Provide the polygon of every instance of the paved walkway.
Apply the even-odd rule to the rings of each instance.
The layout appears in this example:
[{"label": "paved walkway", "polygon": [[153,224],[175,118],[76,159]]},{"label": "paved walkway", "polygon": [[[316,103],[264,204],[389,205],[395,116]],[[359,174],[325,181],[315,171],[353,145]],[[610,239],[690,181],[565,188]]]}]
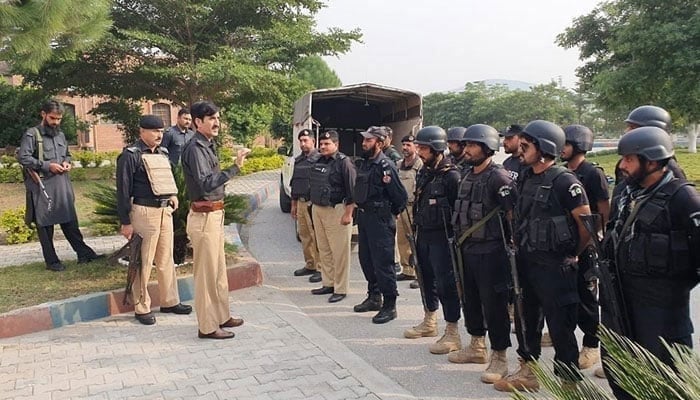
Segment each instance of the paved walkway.
[{"label": "paved walkway", "polygon": [[242,327],[235,329],[236,337],[231,340],[204,340],[196,338],[197,328],[195,315],[183,316],[157,313],[157,325],[141,326],[128,314],[7,339],[0,339],[0,399],[67,399],[71,398],[114,399],[132,398],[145,399],[308,399],[321,400],[344,399],[414,399],[412,395],[354,354],[344,345],[321,328],[276,288],[264,286],[231,292],[231,309],[247,321]]},{"label": "paved walkway", "polygon": [[[251,201],[259,203],[260,191],[273,191],[277,189],[275,185],[279,180],[279,170],[261,172],[234,178],[226,185],[226,193],[232,194],[251,195]],[[0,267],[43,261],[40,244],[35,242],[25,244],[0,246]],[[99,254],[106,254],[114,252],[126,243],[126,239],[119,235],[114,236],[86,237],[84,241]],[[61,260],[74,260],[78,257],[66,240],[57,238],[54,242],[57,254]],[[61,232],[58,226],[55,231]]]}]

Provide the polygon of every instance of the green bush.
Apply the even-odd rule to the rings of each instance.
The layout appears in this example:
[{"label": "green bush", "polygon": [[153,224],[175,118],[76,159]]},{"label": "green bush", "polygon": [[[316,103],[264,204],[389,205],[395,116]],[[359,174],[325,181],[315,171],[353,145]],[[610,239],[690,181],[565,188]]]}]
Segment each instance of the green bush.
[{"label": "green bush", "polygon": [[259,146],[253,148],[251,152],[247,157],[249,159],[265,157],[268,157],[272,156],[277,155],[277,153],[276,149],[267,148]]},{"label": "green bush", "polygon": [[7,166],[9,166],[17,162],[17,158],[13,155],[3,155],[1,156],[0,157],[0,163],[4,164]]},{"label": "green bush", "polygon": [[72,160],[79,161],[82,167],[85,168],[89,167],[91,163],[95,161],[95,153],[91,151],[86,151],[80,150],[82,151],[77,151],[72,153]]},{"label": "green bush", "polygon": [[272,156],[260,157],[250,159],[246,159],[245,163],[241,169],[241,174],[245,175],[256,172],[263,171],[279,169],[283,166],[285,159],[280,155],[276,154]]},{"label": "green bush", "polygon": [[0,168],[0,183],[19,183],[23,182],[23,178],[22,169],[17,166],[11,167]]},{"label": "green bush", "polygon": [[16,244],[27,243],[35,237],[35,231],[26,225],[24,220],[25,208],[21,206],[20,208],[8,210],[0,214],[0,226],[7,234],[6,240],[7,244]]},{"label": "green bush", "polygon": [[218,157],[221,164],[232,164],[234,160],[234,156],[232,148],[221,146],[218,149],[219,152]]}]

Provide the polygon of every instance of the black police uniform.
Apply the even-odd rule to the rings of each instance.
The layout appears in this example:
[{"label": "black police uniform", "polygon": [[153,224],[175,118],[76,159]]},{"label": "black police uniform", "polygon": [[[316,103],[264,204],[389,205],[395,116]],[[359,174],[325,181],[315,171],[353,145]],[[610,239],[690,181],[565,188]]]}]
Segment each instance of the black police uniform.
[{"label": "black police uniform", "polygon": [[[670,365],[672,359],[658,337],[662,338],[670,344],[679,343],[691,347],[693,327],[690,315],[690,292],[700,281],[700,196],[694,188],[668,171],[657,184],[646,189],[638,188],[628,191],[617,200],[618,204],[609,224],[608,236],[617,236],[617,252],[608,253],[617,263],[623,290],[627,316],[631,325],[630,338]],[[609,322],[615,317],[610,314],[603,298],[601,319],[605,326],[614,326]],[[617,399],[633,399],[612,382],[610,384]],[[639,208],[631,223],[626,223],[634,206]]]},{"label": "black police uniform", "polygon": [[455,166],[455,167],[459,172],[461,176],[464,176],[471,166],[466,163],[466,160],[463,154],[458,157],[456,157],[450,154],[448,157],[451,164]]},{"label": "black police uniform", "polygon": [[517,182],[518,178],[520,174],[526,167],[522,163],[518,157],[511,155],[503,161],[503,166],[509,173],[513,181],[513,182]]},{"label": "black police uniform", "polygon": [[450,256],[450,250],[447,235],[453,235],[451,222],[452,208],[456,201],[460,178],[460,173],[449,161],[443,158],[435,167],[424,164],[423,168],[418,172],[416,180],[416,198],[413,211],[417,234],[416,246],[418,263],[422,273],[426,306],[430,312],[438,310],[438,305],[442,303],[444,319],[448,322],[457,322],[460,317],[460,303]]},{"label": "black police uniform", "polygon": [[368,296],[375,296],[381,293],[385,300],[398,295],[394,265],[394,252],[396,229],[396,221],[395,216],[405,209],[407,201],[407,194],[398,177],[398,172],[386,155],[380,152],[374,159],[362,160],[357,171],[354,199],[357,205],[358,246],[359,259],[363,273],[367,282],[367,290]]},{"label": "black police uniform", "polygon": [[[465,313],[465,324],[470,335],[483,337],[488,331],[491,348],[496,351],[502,351],[511,346],[508,310],[510,276],[509,265],[499,220],[500,216],[497,212],[487,220],[486,224],[466,238],[460,247],[463,263],[464,276],[460,277],[463,287],[463,298]],[[502,213],[513,210],[515,202],[515,194],[512,188],[512,181],[507,171],[492,161],[484,170],[476,175],[472,170],[468,171],[460,184],[458,196],[454,209],[453,222],[455,229],[455,237],[460,238],[462,233],[489,215],[491,211],[499,207]]]},{"label": "black police uniform", "polygon": [[401,154],[393,145],[390,145],[384,149],[383,150],[383,154],[392,162],[395,167],[396,163],[404,157]]},{"label": "black police uniform", "polygon": [[[518,330],[519,354],[524,360],[538,359],[541,353],[541,336],[544,316],[555,347],[555,360],[570,366],[578,366],[578,346],[574,332],[576,328],[578,303],[576,263],[575,253],[579,238],[577,225],[570,213],[574,209],[588,204],[588,200],[581,184],[572,173],[563,167],[552,166],[540,174],[535,174],[531,167],[524,170],[517,184],[517,204],[515,210],[515,241],[518,246],[517,260],[523,294],[523,307],[527,337],[522,337],[522,332]],[[561,376],[565,373],[555,366],[555,371]]]},{"label": "black police uniform", "polygon": [[[578,291],[580,299],[578,325],[584,334],[582,345],[586,347],[597,348],[599,341],[596,335],[600,319],[599,311],[598,290],[595,280],[598,276],[594,273],[596,256],[594,247],[588,247],[579,255],[578,270]],[[582,184],[588,198],[592,214],[599,213],[598,202],[602,200],[609,201],[608,183],[603,170],[589,162],[584,160],[574,172],[577,177]]]},{"label": "black police uniform", "polygon": [[292,177],[290,183],[291,191],[290,195],[292,200],[310,201],[310,179],[312,166],[320,158],[320,154],[316,149],[312,149],[308,154],[302,153],[294,159],[295,160]]}]

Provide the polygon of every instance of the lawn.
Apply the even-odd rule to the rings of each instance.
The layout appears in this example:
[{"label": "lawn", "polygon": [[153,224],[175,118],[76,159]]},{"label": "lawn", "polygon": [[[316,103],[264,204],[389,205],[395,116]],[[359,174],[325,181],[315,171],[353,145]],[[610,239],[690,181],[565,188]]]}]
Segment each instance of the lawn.
[{"label": "lawn", "polygon": [[[687,175],[688,180],[695,183],[696,187],[700,187],[700,153],[688,153],[687,149],[676,149],[675,153],[679,164]],[[617,153],[611,154],[596,155],[594,152],[586,156],[589,161],[598,163],[605,171],[606,175],[614,176],[615,166],[620,157]]]}]

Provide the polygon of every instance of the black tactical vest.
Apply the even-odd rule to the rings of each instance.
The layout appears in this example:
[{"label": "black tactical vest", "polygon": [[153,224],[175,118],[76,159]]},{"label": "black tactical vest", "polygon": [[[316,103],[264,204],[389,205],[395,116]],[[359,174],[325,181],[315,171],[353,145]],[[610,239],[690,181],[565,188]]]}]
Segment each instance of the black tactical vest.
[{"label": "black tactical vest", "polygon": [[343,153],[338,153],[329,163],[316,162],[312,166],[310,176],[310,197],[311,201],[314,205],[325,206],[332,206],[342,202],[344,187],[333,187],[330,182],[330,177],[333,172],[337,170],[335,163],[339,162],[347,157]]},{"label": "black tactical vest", "polygon": [[[460,233],[465,231],[487,215],[490,211],[499,206],[493,193],[488,193],[488,183],[491,177],[501,166],[491,162],[488,168],[478,175],[473,174],[470,170],[461,181],[458,194],[458,198],[455,202],[454,211],[452,217],[452,223],[458,231]],[[483,227],[473,233],[467,240],[479,241],[480,240],[502,240],[498,218],[491,218]]]},{"label": "black tactical vest", "polygon": [[552,166],[540,175],[532,175],[531,169],[526,172],[527,177],[519,182],[517,189],[519,193],[516,209],[516,238],[520,251],[527,253],[537,253],[547,259],[557,259],[574,255],[578,240],[578,231],[574,220],[558,201],[556,195],[552,190],[554,181],[563,174],[567,173],[572,174],[566,168],[558,166]]},{"label": "black tactical vest", "polygon": [[302,154],[295,159],[294,170],[291,182],[291,193],[293,198],[303,198],[306,200],[310,200],[311,175],[311,171],[314,164],[319,158],[318,152],[307,156]]},{"label": "black tactical vest", "polygon": [[597,178],[597,170],[604,172],[602,168],[591,163],[587,161],[583,161],[576,170],[575,174],[583,186],[587,194],[589,194],[590,208],[592,213],[598,213],[598,206],[597,201],[592,201],[590,198],[590,184],[597,184],[596,180]]},{"label": "black tactical vest", "polygon": [[422,170],[417,175],[416,203],[414,205],[414,223],[419,227],[426,230],[445,229],[445,224],[449,224],[449,220],[451,216],[451,211],[444,180],[446,172],[429,174]]},{"label": "black tactical vest", "polygon": [[353,198],[358,207],[362,207],[368,202],[381,202],[385,200],[383,194],[384,186],[381,179],[385,176],[391,176],[391,168],[389,158],[383,158],[377,162],[370,160],[363,160],[357,170]]},{"label": "black tactical vest", "polygon": [[[695,274],[696,265],[691,265],[689,232],[682,230],[672,230],[670,201],[680,188],[690,184],[674,177],[649,199],[642,203],[634,221],[624,232],[619,232],[618,259],[622,271],[629,275],[671,279],[692,278]],[[626,221],[620,221],[623,225]]]}]

